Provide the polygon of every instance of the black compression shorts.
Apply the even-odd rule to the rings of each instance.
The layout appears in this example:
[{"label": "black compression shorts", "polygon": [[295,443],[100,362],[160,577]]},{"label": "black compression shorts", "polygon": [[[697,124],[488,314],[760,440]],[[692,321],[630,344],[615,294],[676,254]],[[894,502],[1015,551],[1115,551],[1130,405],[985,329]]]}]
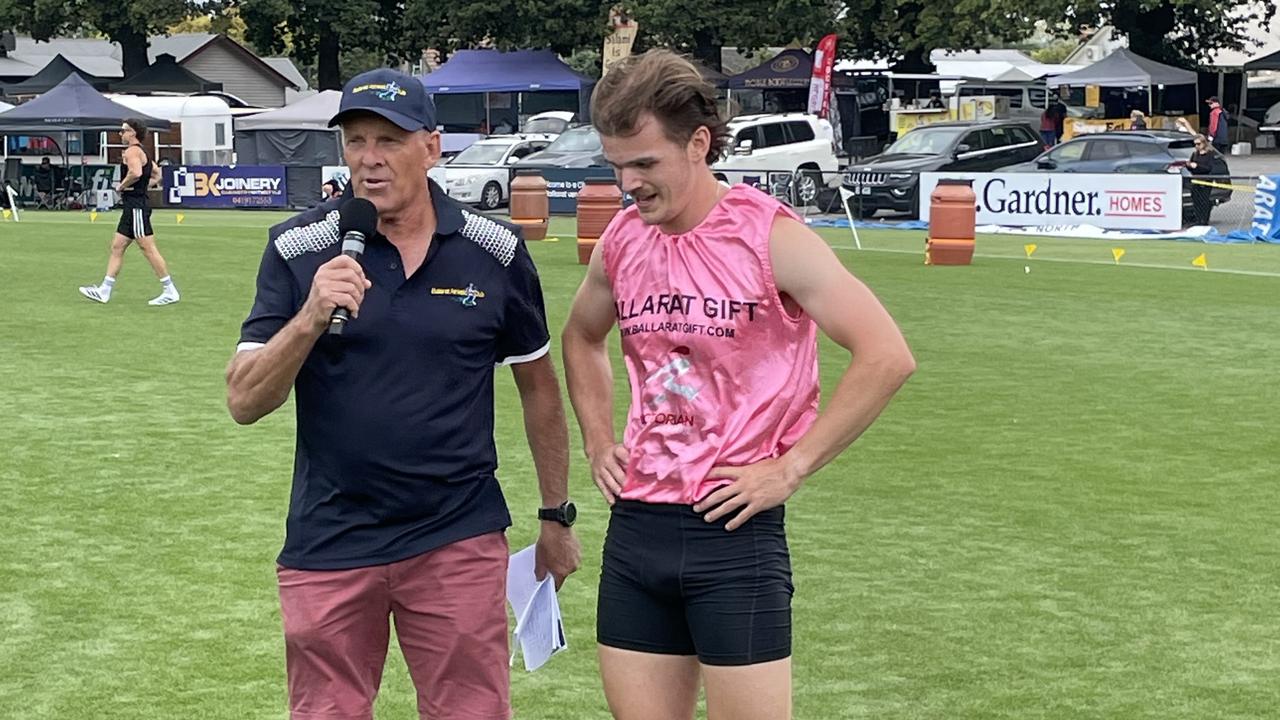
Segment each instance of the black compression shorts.
[{"label": "black compression shorts", "polygon": [[730,533],[723,528],[728,518],[709,524],[689,506],[620,501],[613,506],[605,544],[598,599],[597,638],[601,645],[648,653],[697,656],[703,664],[730,666],[757,664],[791,656],[791,599],[794,591],[784,525],[784,507],[778,507],[758,514]]}]

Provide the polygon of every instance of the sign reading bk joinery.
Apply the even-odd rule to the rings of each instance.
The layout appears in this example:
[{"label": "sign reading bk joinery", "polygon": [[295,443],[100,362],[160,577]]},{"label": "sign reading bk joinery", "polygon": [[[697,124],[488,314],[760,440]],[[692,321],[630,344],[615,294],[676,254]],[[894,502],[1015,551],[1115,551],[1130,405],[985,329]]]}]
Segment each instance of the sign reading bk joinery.
[{"label": "sign reading bk joinery", "polygon": [[919,199],[921,220],[929,220],[929,198],[939,179],[971,179],[976,197],[977,223],[1005,226],[1088,225],[1109,229],[1179,230],[1182,226],[1182,205],[1183,177],[1174,174],[974,173],[924,173],[921,177]]},{"label": "sign reading bk joinery", "polygon": [[171,205],[206,208],[243,207],[287,207],[287,199],[284,166],[180,166],[164,168],[163,183],[166,201]]}]

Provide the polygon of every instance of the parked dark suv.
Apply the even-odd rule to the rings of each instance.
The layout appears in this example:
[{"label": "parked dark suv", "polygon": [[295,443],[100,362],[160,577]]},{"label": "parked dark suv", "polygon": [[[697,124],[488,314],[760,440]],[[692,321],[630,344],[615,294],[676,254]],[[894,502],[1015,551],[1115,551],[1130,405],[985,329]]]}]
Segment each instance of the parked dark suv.
[{"label": "parked dark suv", "polygon": [[918,210],[919,173],[941,171],[988,172],[1034,159],[1045,149],[1038,135],[1026,122],[1003,120],[972,123],[955,122],[932,124],[912,130],[888,147],[884,153],[850,165],[842,180],[843,187],[853,195],[848,200],[850,212],[868,218],[879,210],[901,211],[916,217]]}]

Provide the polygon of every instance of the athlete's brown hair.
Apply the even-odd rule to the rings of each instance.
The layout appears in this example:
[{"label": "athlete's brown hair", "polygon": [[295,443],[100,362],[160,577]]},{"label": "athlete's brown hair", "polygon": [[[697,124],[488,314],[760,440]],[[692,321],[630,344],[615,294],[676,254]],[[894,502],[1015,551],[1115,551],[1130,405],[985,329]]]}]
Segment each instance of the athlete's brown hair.
[{"label": "athlete's brown hair", "polygon": [[136,133],[136,139],[140,142],[145,139],[147,132],[147,126],[142,120],[134,118],[130,118],[123,121],[125,125],[127,125]]},{"label": "athlete's brown hair", "polygon": [[729,146],[730,134],[717,106],[715,88],[703,78],[695,66],[685,58],[669,50],[653,49],[639,55],[627,57],[610,67],[609,71],[596,86],[591,101],[591,118],[596,129],[603,135],[626,137],[635,133],[640,116],[647,111],[660,122],[667,138],[680,145],[686,145],[698,127],[706,127],[711,135],[711,144],[705,159],[708,166],[717,161]]}]

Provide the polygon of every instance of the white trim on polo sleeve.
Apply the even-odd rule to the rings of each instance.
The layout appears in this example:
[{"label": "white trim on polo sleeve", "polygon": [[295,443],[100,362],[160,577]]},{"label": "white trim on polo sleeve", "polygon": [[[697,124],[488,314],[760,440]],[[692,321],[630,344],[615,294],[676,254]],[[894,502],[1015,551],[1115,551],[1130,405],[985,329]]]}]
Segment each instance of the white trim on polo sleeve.
[{"label": "white trim on polo sleeve", "polygon": [[549,342],[537,350],[528,354],[508,357],[495,363],[495,366],[499,366],[519,364],[530,362],[539,359],[549,353],[550,346]]},{"label": "white trim on polo sleeve", "polygon": [[236,346],[236,353],[255,350],[265,346],[265,343],[259,342],[251,342],[247,341],[245,342],[241,342]]}]

